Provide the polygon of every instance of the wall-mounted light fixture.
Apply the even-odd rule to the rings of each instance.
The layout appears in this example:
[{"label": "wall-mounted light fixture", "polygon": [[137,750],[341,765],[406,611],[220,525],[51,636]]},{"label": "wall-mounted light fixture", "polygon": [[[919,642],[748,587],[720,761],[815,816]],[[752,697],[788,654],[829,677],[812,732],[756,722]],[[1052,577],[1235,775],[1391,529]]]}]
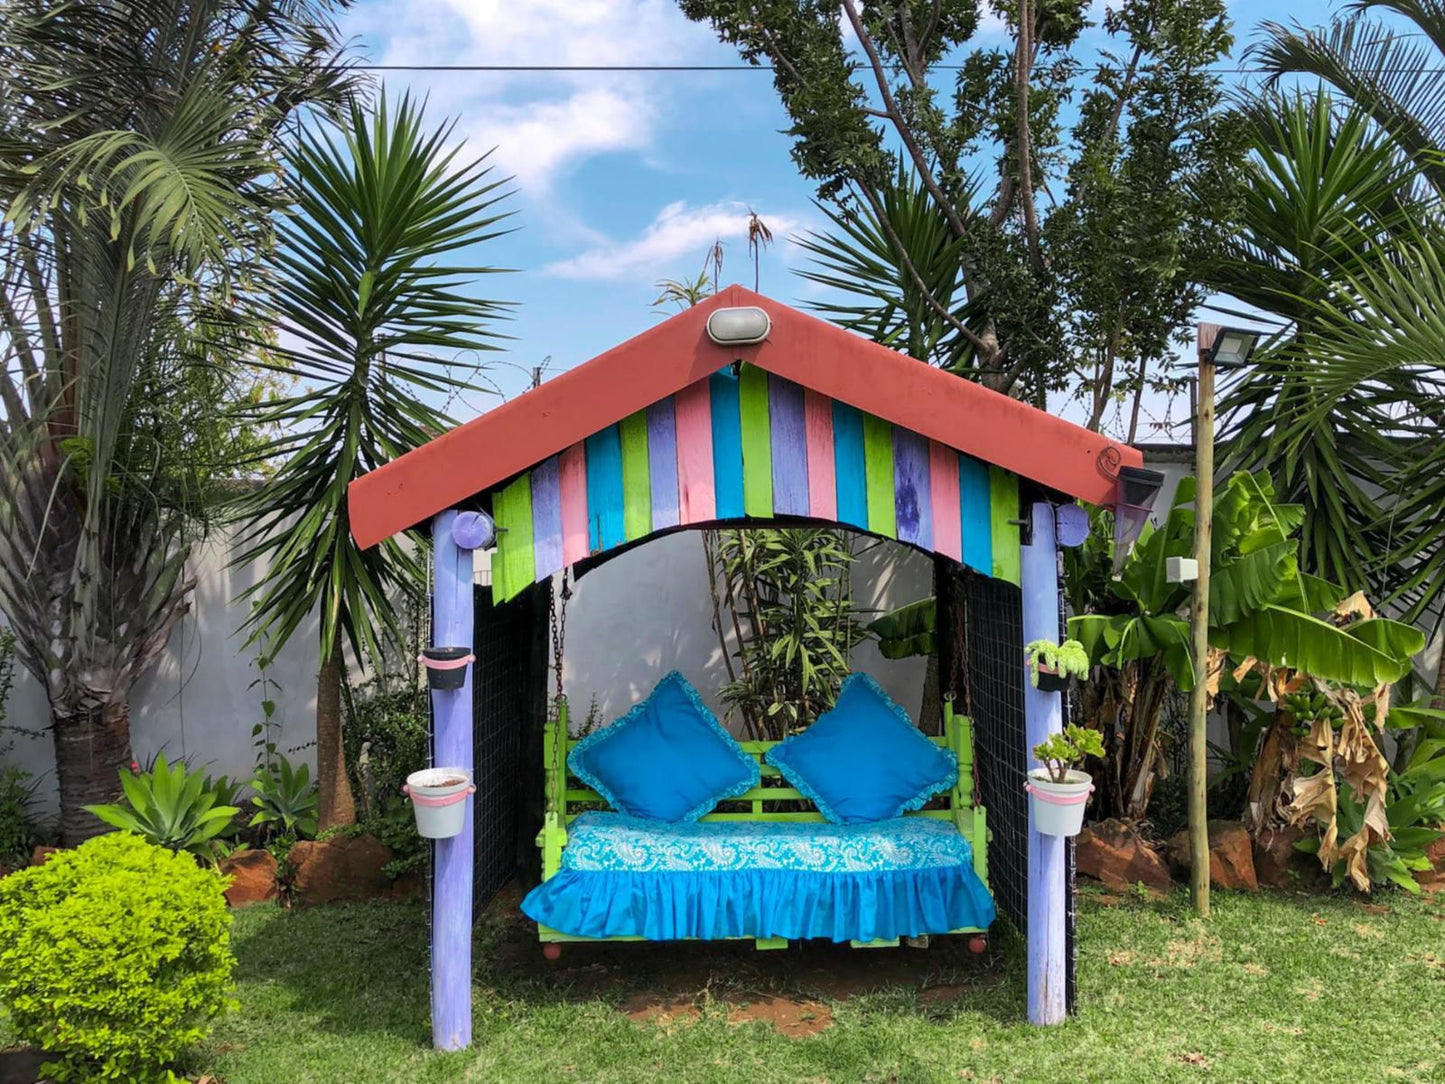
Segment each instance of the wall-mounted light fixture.
[{"label": "wall-mounted light fixture", "polygon": [[1118,471],[1118,486],[1114,512],[1114,556],[1112,574],[1116,580],[1121,574],[1124,566],[1148,519],[1163,485],[1164,477],[1162,472],[1147,468],[1124,466]]},{"label": "wall-mounted light fixture", "polygon": [[771,321],[767,312],[758,306],[718,308],[709,315],[706,326],[709,338],[718,345],[731,346],[755,344],[764,341],[771,331]]}]

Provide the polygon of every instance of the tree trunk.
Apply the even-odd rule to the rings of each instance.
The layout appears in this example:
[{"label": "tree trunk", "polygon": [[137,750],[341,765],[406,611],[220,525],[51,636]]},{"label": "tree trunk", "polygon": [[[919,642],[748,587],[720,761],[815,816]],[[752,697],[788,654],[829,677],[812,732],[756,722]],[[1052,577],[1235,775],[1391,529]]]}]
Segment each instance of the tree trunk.
[{"label": "tree trunk", "polygon": [[53,732],[59,790],[61,839],[64,846],[73,846],[113,829],[84,809],[86,805],[111,803],[121,794],[119,771],[128,769],[131,760],[128,703],[66,715],[56,713]]},{"label": "tree trunk", "polygon": [[329,658],[323,661],[319,669],[316,723],[317,753],[317,778],[319,797],[319,826],[323,829],[352,824],[356,819],[355,805],[346,769],[342,727],[341,697],[342,685],[341,647],[339,636]]}]

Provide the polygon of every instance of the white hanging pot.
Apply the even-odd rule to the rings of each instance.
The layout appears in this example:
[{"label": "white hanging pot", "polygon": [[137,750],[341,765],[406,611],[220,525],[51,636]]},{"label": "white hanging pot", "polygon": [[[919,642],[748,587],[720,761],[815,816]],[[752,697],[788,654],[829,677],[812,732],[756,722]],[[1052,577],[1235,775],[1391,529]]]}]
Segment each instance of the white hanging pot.
[{"label": "white hanging pot", "polygon": [[468,810],[467,798],[475,791],[470,772],[458,767],[442,767],[421,770],[410,774],[403,789],[412,802],[418,831],[422,837],[433,839],[450,838],[462,833]]},{"label": "white hanging pot", "polygon": [[1034,827],[1043,835],[1070,837],[1078,835],[1082,828],[1086,804],[1093,787],[1091,776],[1083,771],[1069,770],[1063,783],[1053,782],[1046,768],[1029,771],[1026,789],[1029,793]]}]

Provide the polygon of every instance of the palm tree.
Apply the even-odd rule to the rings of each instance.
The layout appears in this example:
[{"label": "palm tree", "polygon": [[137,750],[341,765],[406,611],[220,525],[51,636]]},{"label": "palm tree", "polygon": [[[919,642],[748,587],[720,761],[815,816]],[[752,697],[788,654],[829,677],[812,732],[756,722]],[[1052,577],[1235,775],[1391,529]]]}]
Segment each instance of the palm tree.
[{"label": "palm tree", "polygon": [[421,108],[405,98],[393,109],[384,94],[373,113],[354,103],[339,133],[314,127],[302,132],[287,162],[288,190],[297,212],[281,224],[273,307],[282,330],[279,360],[306,385],[258,415],[281,433],[260,454],[282,464],[264,484],[241,497],[234,512],[247,524],[239,562],[263,560],[269,571],[251,590],[255,631],[274,652],[314,613],[320,614],[317,734],[321,827],[354,820],[341,734],[343,638],[358,659],[378,661],[385,645],[404,641],[396,615],[426,587],[420,539],[393,539],[365,552],[356,548],[348,528],[346,494],[348,482],[450,428],[441,400],[470,387],[440,354],[495,349],[493,325],[506,306],[467,293],[474,277],[498,269],[461,263],[456,256],[498,235],[500,180],[490,180],[485,160],[458,161],[459,148],[447,149],[453,126],[424,132]]},{"label": "palm tree", "polygon": [[347,72],[337,64],[332,0],[300,0],[279,4],[245,0],[80,0],[67,4],[13,0],[0,12],[0,198],[7,210],[0,234],[0,574],[0,602],[16,634],[18,656],[47,691],[55,744],[63,839],[74,843],[105,828],[82,807],[107,802],[117,789],[117,770],[129,762],[129,695],[136,681],[155,663],[186,604],[192,509],[175,492],[184,442],[149,440],[146,425],[136,425],[136,387],[186,362],[183,329],[205,323],[228,327],[239,315],[236,301],[267,242],[278,195],[273,176],[280,127],[298,108],[337,101],[350,90]]}]

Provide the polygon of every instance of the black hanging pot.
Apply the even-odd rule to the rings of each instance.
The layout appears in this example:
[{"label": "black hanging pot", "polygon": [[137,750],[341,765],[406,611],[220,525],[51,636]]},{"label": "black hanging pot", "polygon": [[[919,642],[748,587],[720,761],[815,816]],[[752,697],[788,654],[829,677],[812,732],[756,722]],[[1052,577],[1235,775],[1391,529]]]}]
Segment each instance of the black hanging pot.
[{"label": "black hanging pot", "polygon": [[1070,684],[1070,678],[1067,674],[1063,674],[1047,669],[1040,665],[1037,672],[1037,680],[1036,687],[1042,692],[1062,692],[1068,689]]},{"label": "black hanging pot", "polygon": [[457,690],[464,686],[468,665],[475,660],[470,648],[462,647],[428,647],[423,649],[418,661],[426,668],[429,687],[434,690]]}]

